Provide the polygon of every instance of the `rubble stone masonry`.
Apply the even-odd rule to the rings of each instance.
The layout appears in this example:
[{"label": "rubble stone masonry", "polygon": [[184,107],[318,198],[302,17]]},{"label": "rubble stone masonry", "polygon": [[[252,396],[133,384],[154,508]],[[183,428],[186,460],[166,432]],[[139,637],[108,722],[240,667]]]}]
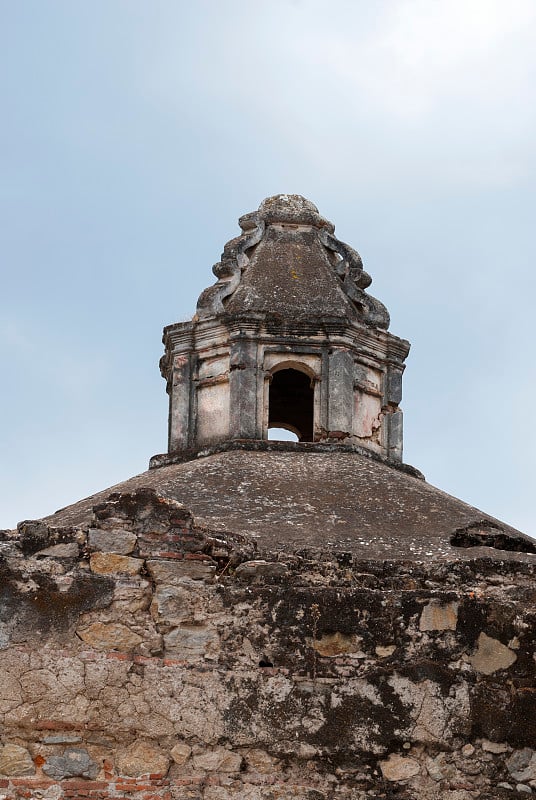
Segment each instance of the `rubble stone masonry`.
[{"label": "rubble stone masonry", "polygon": [[346,552],[317,549],[261,551],[248,536],[217,533],[200,527],[182,505],[143,488],[131,493],[114,494],[95,507],[91,527],[50,529],[44,522],[26,522],[0,536],[0,792],[2,800],[80,798],[148,800],[336,800],[378,798],[462,800],[520,797],[536,792],[536,620],[535,555],[502,558],[501,551],[489,548],[490,557],[472,558],[470,548],[456,561],[419,562],[357,559]]}]

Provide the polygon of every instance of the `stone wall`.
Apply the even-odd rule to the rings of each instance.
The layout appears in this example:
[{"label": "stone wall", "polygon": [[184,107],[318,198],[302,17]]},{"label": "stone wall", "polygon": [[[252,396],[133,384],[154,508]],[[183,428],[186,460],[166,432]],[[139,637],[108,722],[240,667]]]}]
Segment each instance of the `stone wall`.
[{"label": "stone wall", "polygon": [[533,556],[476,559],[431,563],[356,561],[348,553],[312,550],[259,552],[251,539],[201,529],[185,507],[143,489],[131,494],[112,495],[95,509],[90,529],[49,528],[42,522],[20,523],[17,534],[3,532],[0,549],[0,798],[102,798],[224,800],[310,800],[386,798],[465,800],[522,796],[536,790],[535,588]]}]

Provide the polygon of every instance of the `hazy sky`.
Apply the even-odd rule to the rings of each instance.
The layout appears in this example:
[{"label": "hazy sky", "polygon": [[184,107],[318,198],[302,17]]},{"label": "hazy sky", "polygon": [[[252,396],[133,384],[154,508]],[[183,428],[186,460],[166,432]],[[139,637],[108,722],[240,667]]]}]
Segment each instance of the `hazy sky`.
[{"label": "hazy sky", "polygon": [[162,326],[192,316],[199,291],[214,281],[211,270],[227,240],[237,234],[237,216],[256,209],[263,197],[282,192],[305,194],[336,226],[337,236],[358,249],[373,280],[370,291],[391,310],[391,331],[413,342],[404,379],[405,460],[420,468],[431,483],[534,535],[534,469],[536,437],[532,407],[536,388],[534,359],[536,130],[536,3],[532,0],[278,0],[267,2],[152,0],[3,0],[0,4],[0,91],[1,109],[0,252],[2,276],[0,304],[1,412],[0,528],[40,516],[146,469],[150,455],[166,450],[167,396],[158,369]]}]

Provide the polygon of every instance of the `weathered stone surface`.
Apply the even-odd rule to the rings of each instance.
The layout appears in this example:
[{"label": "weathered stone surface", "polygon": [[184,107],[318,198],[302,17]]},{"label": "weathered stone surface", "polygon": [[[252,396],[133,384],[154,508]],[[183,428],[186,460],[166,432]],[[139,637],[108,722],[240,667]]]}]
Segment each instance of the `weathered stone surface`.
[{"label": "weathered stone surface", "polygon": [[459,603],[454,602],[443,604],[434,600],[424,606],[420,617],[419,628],[422,631],[431,631],[456,630]]},{"label": "weathered stone surface", "polygon": [[262,749],[254,748],[247,752],[247,762],[250,770],[263,774],[269,774],[273,772],[278,762],[279,761]]},{"label": "weathered stone surface", "polygon": [[506,764],[509,772],[516,781],[522,783],[536,780],[536,752],[530,748],[524,748],[515,751],[507,761]]},{"label": "weathered stone surface", "polygon": [[[157,585],[151,605],[151,611],[154,619],[164,623],[169,626],[174,626],[189,622],[193,622],[194,606],[192,602],[192,587],[187,585]],[[189,579],[181,579],[186,582]]]},{"label": "weathered stone surface", "polygon": [[89,529],[88,534],[88,542],[90,549],[95,550],[124,555],[132,553],[136,546],[137,540],[137,536],[133,533],[127,530],[118,528],[104,529]]},{"label": "weathered stone surface", "polygon": [[360,649],[361,637],[354,635],[347,635],[337,631],[336,633],[325,634],[320,638],[312,638],[308,640],[311,647],[323,656],[333,657],[346,653],[350,653],[357,654],[361,652]]},{"label": "weathered stone surface", "polygon": [[242,764],[242,757],[237,753],[221,748],[216,749],[194,756],[193,761],[195,769],[210,772],[217,772],[232,773],[240,771]]},{"label": "weathered stone surface", "polygon": [[186,660],[196,660],[200,657],[211,660],[217,659],[220,648],[219,638],[217,631],[210,627],[199,625],[183,625],[173,629],[174,630],[164,636],[166,652]]},{"label": "weathered stone surface", "polygon": [[[244,443],[233,442],[220,452],[215,448],[204,457],[151,470],[122,484],[121,491],[132,493],[144,486],[156,487],[165,482],[167,496],[182,498],[199,523],[215,531],[230,531],[247,539],[253,532],[259,549],[277,556],[304,547],[329,548],[328,542],[335,542],[338,550],[351,552],[356,560],[381,559],[428,560],[426,553],[434,552],[434,563],[469,561],[475,556],[474,549],[453,546],[450,541],[452,530],[481,516],[482,512],[440,492],[426,482],[357,452],[347,452],[336,447],[309,453],[302,444],[269,442]],[[104,501],[109,494],[107,489],[90,501],[83,501],[54,516],[54,524],[92,524],[92,507],[96,500]],[[483,554],[510,560],[534,562],[536,557],[517,552],[487,548]],[[504,537],[522,535],[504,525]],[[277,450],[278,445],[289,446],[286,450]],[[356,535],[356,531],[366,531],[366,535]],[[248,561],[256,557],[250,552]],[[359,503],[352,501],[358,495]]]},{"label": "weathered stone surface", "polygon": [[120,614],[133,614],[146,611],[149,607],[152,601],[152,587],[150,581],[137,579],[131,580],[126,579],[116,583],[113,598],[114,606]]},{"label": "weathered stone surface", "polygon": [[74,734],[63,733],[61,734],[46,736],[42,739],[43,744],[53,745],[56,744],[73,744],[82,741],[81,736]]},{"label": "weathered stone surface", "polygon": [[445,753],[442,752],[433,758],[429,757],[425,759],[425,765],[427,773],[434,782],[438,783],[442,781],[454,778],[455,774],[455,768],[447,762]]},{"label": "weathered stone surface", "polygon": [[375,648],[375,652],[379,657],[383,658],[391,656],[396,650],[396,645],[389,645],[385,646],[381,645],[377,645]]},{"label": "weathered stone surface", "polygon": [[79,554],[79,546],[75,541],[70,543],[65,543],[53,545],[37,552],[35,556],[40,557],[67,558],[78,558]]},{"label": "weathered stone surface", "polygon": [[495,742],[484,739],[482,742],[482,749],[486,752],[497,754],[505,753],[509,751],[509,747],[507,743],[503,742]]},{"label": "weathered stone surface", "polygon": [[[532,601],[514,618],[511,613],[513,575],[517,574],[518,590],[532,591],[532,574],[522,576],[508,568],[504,579],[490,566],[448,567],[460,602],[457,628],[444,638],[418,635],[422,606],[437,600],[444,575],[439,566],[416,569],[414,565],[361,565],[350,576],[346,557],[303,553],[290,560],[293,576],[274,583],[256,584],[236,580],[231,570],[212,584],[182,578],[175,587],[115,574],[112,605],[89,614],[79,631],[92,630],[96,645],[66,638],[60,649],[50,641],[30,654],[17,647],[0,651],[0,695],[4,694],[0,721],[11,731],[34,730],[34,719],[45,720],[41,744],[56,749],[73,735],[100,765],[91,748],[106,742],[102,757],[112,762],[126,755],[117,743],[136,734],[172,764],[174,781],[210,776],[206,785],[220,789],[223,800],[240,797],[264,798],[251,787],[272,786],[273,776],[283,772],[299,797],[306,763],[321,763],[329,773],[329,760],[360,757],[366,765],[380,757],[385,782],[410,783],[415,800],[442,800],[470,790],[445,788],[469,784],[478,800],[495,800],[488,790],[505,775],[507,752],[479,732],[472,738],[471,727],[485,724],[469,704],[482,682],[468,680],[467,641],[473,641],[475,616],[481,626],[487,613],[504,627],[506,641],[519,640],[516,652],[532,670],[533,632],[526,624]],[[315,778],[319,790],[329,797],[330,786],[351,798],[353,774],[341,768],[330,785],[327,778]],[[496,678],[485,688],[493,708],[492,721],[506,710],[501,681]],[[167,640],[156,658],[140,649],[154,636],[154,623]],[[490,589],[481,605],[470,596],[470,587],[481,583],[491,568]],[[518,725],[526,730],[531,723],[512,716],[508,734],[492,733],[509,747]],[[128,639],[115,654],[119,637],[132,624],[137,636],[146,636],[132,651]],[[511,784],[530,785],[526,771],[531,761],[524,753]],[[377,787],[378,777],[364,769],[362,783],[363,798]],[[146,762],[140,774],[162,774]],[[139,604],[130,606],[131,592],[140,592]],[[313,641],[325,644],[324,655],[312,647]],[[400,752],[383,755],[395,746]]]},{"label": "weathered stone surface", "polygon": [[383,776],[389,781],[395,782],[398,781],[405,781],[419,774],[421,769],[419,763],[411,757],[404,757],[397,754],[390,754],[388,759],[379,762]]},{"label": "weathered stone surface", "polygon": [[50,529],[44,520],[26,520],[18,523],[17,530],[19,537],[19,544],[23,553],[27,555],[31,554],[46,547],[50,539]]},{"label": "weathered stone surface", "polygon": [[479,636],[477,643],[477,648],[469,660],[475,670],[489,676],[500,670],[507,669],[516,661],[517,657],[515,653],[499,641],[482,632]]},{"label": "weathered stone surface", "polygon": [[184,743],[179,742],[171,749],[170,754],[174,762],[179,765],[184,765],[190,756],[193,749],[188,745]]},{"label": "weathered stone surface", "polygon": [[147,560],[147,568],[151,576],[155,582],[175,586],[180,584],[183,578],[190,578],[194,580],[206,580],[211,578],[215,575],[216,567],[212,563],[198,560],[182,560],[178,561],[154,560]]},{"label": "weathered stone surface", "polygon": [[61,756],[52,756],[48,757],[46,762],[43,766],[43,772],[49,776],[58,780],[63,780],[64,778],[83,777],[92,779],[96,778],[99,771],[99,767],[91,758],[84,748],[67,748]]},{"label": "weathered stone surface", "polygon": [[34,774],[35,768],[33,761],[30,754],[26,748],[9,743],[0,746],[0,775],[14,777]]},{"label": "weathered stone surface", "polygon": [[87,644],[99,650],[112,650],[129,651],[135,648],[142,641],[142,637],[137,634],[121,623],[106,623],[96,622],[86,628],[77,630],[77,632],[81,639]]},{"label": "weathered stone surface", "polygon": [[119,753],[115,761],[115,765],[119,774],[134,777],[140,777],[141,775],[158,774],[166,774],[169,768],[170,762],[170,758],[164,754],[162,750],[149,741],[145,740],[139,739],[129,747]]},{"label": "weathered stone surface", "polygon": [[90,560],[91,570],[96,573],[105,575],[117,573],[121,573],[129,575],[135,575],[139,573],[143,564],[143,560],[120,554],[104,552],[96,552],[91,555]]},{"label": "weathered stone surface", "polygon": [[288,571],[288,567],[284,564],[277,562],[267,562],[263,560],[248,561],[241,564],[237,567],[235,573],[238,578],[249,579],[260,577],[276,578],[284,576]]}]

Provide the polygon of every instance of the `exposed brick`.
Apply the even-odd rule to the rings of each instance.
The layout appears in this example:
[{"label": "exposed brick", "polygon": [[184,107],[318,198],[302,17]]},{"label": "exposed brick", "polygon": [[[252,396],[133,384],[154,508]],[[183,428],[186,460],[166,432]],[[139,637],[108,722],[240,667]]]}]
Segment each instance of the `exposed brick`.
[{"label": "exposed brick", "polygon": [[65,790],[94,790],[107,789],[109,786],[108,782],[101,781],[81,780],[66,780],[62,785]]},{"label": "exposed brick", "polygon": [[134,655],[132,659],[134,663],[139,664],[150,664],[162,662],[162,658],[157,657]]},{"label": "exposed brick", "polygon": [[32,789],[44,789],[48,788],[56,783],[54,780],[44,778],[28,776],[29,777],[14,778],[10,779],[13,786],[22,786],[29,787]]},{"label": "exposed brick", "polygon": [[123,653],[112,651],[106,653],[106,658],[121,661],[132,661],[132,655],[127,653]]}]

